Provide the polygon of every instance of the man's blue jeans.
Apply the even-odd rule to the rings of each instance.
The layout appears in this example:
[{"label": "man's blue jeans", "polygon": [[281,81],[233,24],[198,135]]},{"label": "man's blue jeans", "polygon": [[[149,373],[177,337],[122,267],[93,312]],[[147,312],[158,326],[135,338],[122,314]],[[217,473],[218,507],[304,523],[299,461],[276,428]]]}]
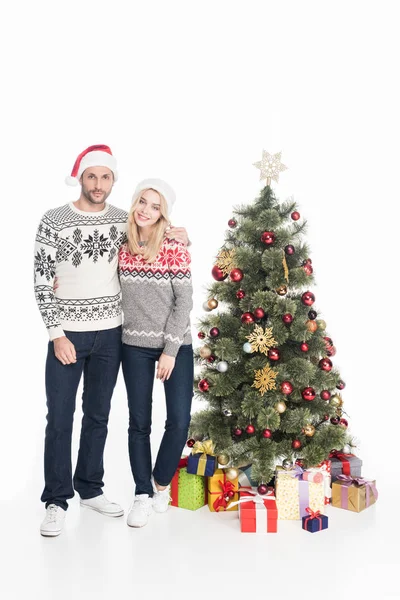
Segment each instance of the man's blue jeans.
[{"label": "man's blue jeans", "polygon": [[[92,498],[102,494],[103,480],[103,454],[108,428],[108,421],[112,394],[116,383],[121,359],[121,326],[109,330],[80,332],[65,331],[66,336],[75,346],[77,362],[69,365],[63,365],[55,356],[53,342],[49,342],[46,366],[47,422],[45,440],[44,466],[45,472],[45,486],[41,499],[47,506],[52,503],[67,509],[67,500],[74,496],[74,487],[82,499]],[[83,373],[83,386],[82,405],[83,415],[78,458],[74,476],[72,479],[71,444],[73,421],[77,391]]]},{"label": "man's blue jeans", "polygon": [[[145,348],[122,344],[122,367],[127,390],[129,410],[129,454],[132,473],[136,485],[135,494],[147,494],[153,497],[153,490],[151,482],[152,464],[150,439],[152,416],[152,396],[155,373],[155,365],[164,349]],[[192,344],[181,346],[176,358],[175,366],[169,379],[164,382],[166,401],[166,418],[165,429],[154,468],[153,475],[156,482],[162,486],[167,486],[171,481],[180,460],[182,451],[187,440],[193,391],[193,382],[194,370]]]}]

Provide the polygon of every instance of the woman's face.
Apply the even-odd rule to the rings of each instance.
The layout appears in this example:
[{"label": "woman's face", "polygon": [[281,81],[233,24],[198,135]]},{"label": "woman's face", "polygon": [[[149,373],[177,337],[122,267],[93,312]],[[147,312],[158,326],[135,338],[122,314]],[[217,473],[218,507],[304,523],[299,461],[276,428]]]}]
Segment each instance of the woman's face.
[{"label": "woman's face", "polygon": [[155,190],[147,190],[142,193],[134,210],[133,215],[135,222],[138,227],[145,228],[151,227],[156,224],[161,215],[160,206],[160,196]]}]

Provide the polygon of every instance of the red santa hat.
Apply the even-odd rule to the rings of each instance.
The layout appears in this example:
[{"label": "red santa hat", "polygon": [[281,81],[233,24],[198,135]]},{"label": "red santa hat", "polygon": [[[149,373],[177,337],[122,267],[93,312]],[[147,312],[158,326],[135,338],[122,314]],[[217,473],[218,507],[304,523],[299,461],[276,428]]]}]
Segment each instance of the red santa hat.
[{"label": "red santa hat", "polygon": [[108,146],[104,145],[93,145],[85,149],[77,158],[71,172],[71,175],[66,177],[65,182],[69,185],[74,186],[78,185],[82,173],[89,167],[100,166],[109,168],[113,173],[115,182],[118,178],[118,176],[116,160]]}]

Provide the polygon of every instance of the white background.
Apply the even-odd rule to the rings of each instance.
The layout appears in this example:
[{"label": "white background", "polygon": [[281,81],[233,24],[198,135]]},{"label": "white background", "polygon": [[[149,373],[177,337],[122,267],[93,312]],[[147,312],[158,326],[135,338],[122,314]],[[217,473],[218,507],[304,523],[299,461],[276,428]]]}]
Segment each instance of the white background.
[{"label": "white background", "polygon": [[[234,593],[282,592],[278,581],[292,571],[293,579],[286,589],[299,597],[313,581],[326,580],[344,590],[372,591],[382,598],[400,594],[394,566],[398,559],[395,495],[398,490],[399,361],[398,356],[398,176],[400,132],[398,78],[399,45],[397,2],[250,1],[91,2],[82,0],[57,3],[40,0],[10,3],[2,17],[1,174],[2,190],[2,410],[0,444],[3,522],[2,544],[8,554],[7,575],[1,582],[7,598],[22,598],[26,589],[36,597],[130,597],[140,579],[127,579],[135,564],[139,569],[166,590],[183,560],[183,584],[177,588],[187,597],[192,586],[213,576]],[[44,370],[47,336],[34,300],[32,266],[34,236],[42,212],[77,198],[77,191],[63,185],[77,155],[94,142],[109,144],[118,161],[120,177],[109,200],[127,210],[136,182],[145,177],[164,177],[178,192],[173,222],[186,227],[192,241],[194,290],[193,333],[211,276],[210,272],[235,204],[251,202],[262,187],[253,163],[261,159],[261,151],[280,152],[287,169],[274,186],[280,199],[295,195],[301,215],[309,221],[308,236],[317,284],[313,291],[338,351],[334,360],[347,384],[343,395],[353,434],[359,439],[365,477],[376,478],[381,495],[378,505],[361,516],[347,513],[324,538],[282,528],[272,555],[264,554],[272,542],[232,532],[227,545],[224,527],[205,512],[170,511],[181,514],[185,524],[175,523],[157,540],[157,529],[143,531],[132,563],[129,549],[136,533],[118,521],[128,539],[112,552],[106,538],[115,523],[101,523],[101,539],[97,539],[98,514],[87,538],[70,533],[79,530],[79,509],[74,498],[66,521],[70,528],[57,541],[40,539],[43,437],[45,422]],[[127,455],[127,410],[122,375],[114,396],[106,454],[106,493],[128,508],[133,489]],[[155,386],[153,445],[156,450],[162,432],[164,412],[161,386]],[[75,458],[81,413],[77,411],[74,438]],[[173,562],[163,569],[167,548],[173,548]],[[175,540],[176,526],[191,532]],[[307,564],[302,550],[308,548]]]}]

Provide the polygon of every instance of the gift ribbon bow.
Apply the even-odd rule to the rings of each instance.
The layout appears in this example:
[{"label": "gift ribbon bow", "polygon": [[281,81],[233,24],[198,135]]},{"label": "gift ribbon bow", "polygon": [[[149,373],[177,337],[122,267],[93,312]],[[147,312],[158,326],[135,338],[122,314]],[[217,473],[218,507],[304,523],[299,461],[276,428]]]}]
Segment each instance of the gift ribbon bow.
[{"label": "gift ribbon bow", "polygon": [[354,484],[359,487],[366,485],[366,506],[368,507],[370,504],[370,497],[371,491],[375,498],[378,499],[378,492],[376,487],[373,481],[369,480],[359,477],[354,477],[347,475],[338,475],[337,478],[338,481],[341,481],[344,487],[349,487]]},{"label": "gift ribbon bow", "polygon": [[229,497],[228,492],[232,491],[236,492],[234,485],[231,481],[218,481],[220,487],[222,492],[216,499],[213,504],[213,507],[217,513],[220,508],[226,509],[228,505],[231,498]]},{"label": "gift ribbon bow", "polygon": [[345,453],[335,450],[331,452],[330,451],[329,458],[336,458],[342,462],[342,470],[343,474],[347,475],[351,475],[350,463],[347,457],[353,457],[356,455],[349,453]]},{"label": "gift ribbon bow", "polygon": [[201,453],[207,455],[213,455],[214,451],[214,445],[212,441],[213,440],[206,440],[203,442],[199,441],[195,442],[195,443],[192,449],[192,454]]},{"label": "gift ribbon bow", "polygon": [[264,499],[271,499],[276,500],[275,496],[272,490],[270,490],[264,495],[260,495],[259,493],[249,489],[249,490],[241,488],[243,489],[241,490],[247,494],[250,494],[250,496],[246,496],[241,498],[237,501],[230,504],[230,508],[231,507],[235,506],[244,502],[253,502],[256,504],[262,504],[264,507]]},{"label": "gift ribbon bow", "polygon": [[303,478],[303,474],[305,471],[303,468],[296,464],[290,472],[291,476],[300,480]]}]

